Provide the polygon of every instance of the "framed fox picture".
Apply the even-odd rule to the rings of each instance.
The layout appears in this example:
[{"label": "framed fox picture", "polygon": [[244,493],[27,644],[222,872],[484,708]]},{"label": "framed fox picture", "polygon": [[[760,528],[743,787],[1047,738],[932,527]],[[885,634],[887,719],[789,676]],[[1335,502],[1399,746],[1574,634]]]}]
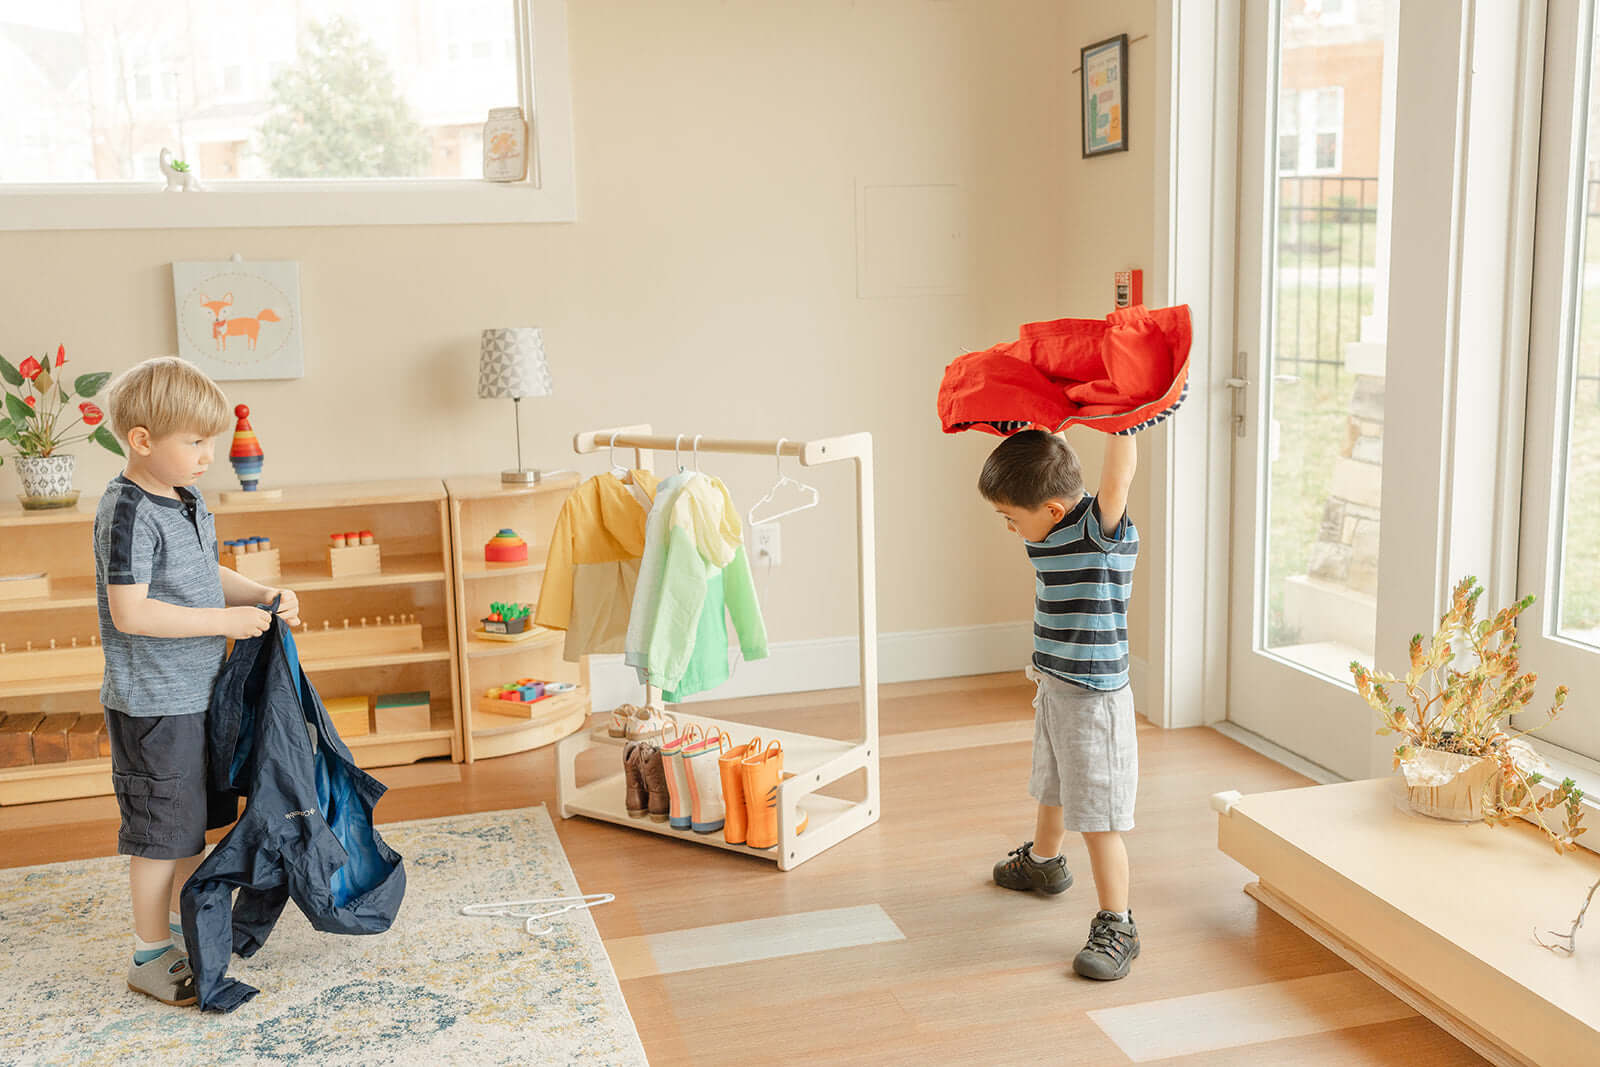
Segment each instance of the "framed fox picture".
[{"label": "framed fox picture", "polygon": [[293,261],[192,261],[172,263],[179,354],[217,380],[299,379],[304,373],[299,264]]}]

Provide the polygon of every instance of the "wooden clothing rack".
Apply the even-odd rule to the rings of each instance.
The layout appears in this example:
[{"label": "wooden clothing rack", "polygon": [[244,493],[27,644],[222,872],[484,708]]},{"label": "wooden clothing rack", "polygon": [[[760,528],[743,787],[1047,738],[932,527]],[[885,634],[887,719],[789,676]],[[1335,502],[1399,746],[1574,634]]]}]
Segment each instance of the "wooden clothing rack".
[{"label": "wooden clothing rack", "polygon": [[[557,748],[558,810],[565,819],[578,815],[773,861],[786,872],[877,821],[880,814],[877,634],[875,569],[872,440],[868,432],[803,441],[721,439],[698,436],[699,452],[794,458],[807,467],[854,460],[856,479],[859,652],[860,672],[859,713],[853,739],[834,739],[681,712],[678,718],[745,737],[758,733],[764,743],[776,739],[783,745],[785,778],[780,787],[777,815],[778,845],[765,850],[727,844],[720,832],[705,834],[671,829],[667,823],[628,816],[625,806],[625,779],[620,770],[620,752],[614,762],[619,772],[579,785],[576,774],[578,754],[598,746],[620,746],[625,742],[609,736],[605,725],[587,728],[562,739]],[[614,447],[634,450],[637,469],[651,470],[651,452],[672,449],[693,435],[652,435],[650,425],[635,425],[577,433],[573,447],[578,454],[590,454]],[[820,795],[815,791],[858,770],[865,770],[866,785],[864,798],[853,802]],[[794,831],[802,807],[810,820],[803,834]]]}]

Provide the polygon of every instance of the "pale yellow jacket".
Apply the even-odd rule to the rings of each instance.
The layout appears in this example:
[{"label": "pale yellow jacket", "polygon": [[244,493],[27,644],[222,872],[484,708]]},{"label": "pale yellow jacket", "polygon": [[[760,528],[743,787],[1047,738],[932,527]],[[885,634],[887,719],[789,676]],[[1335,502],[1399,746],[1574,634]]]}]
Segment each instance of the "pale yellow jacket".
[{"label": "pale yellow jacket", "polygon": [[567,632],[563,657],[572,661],[585,654],[623,652],[631,607],[644,548],[647,514],[658,484],[654,475],[646,471],[632,470],[633,487],[611,474],[598,475],[579,485],[564,503],[553,533],[534,622]]}]

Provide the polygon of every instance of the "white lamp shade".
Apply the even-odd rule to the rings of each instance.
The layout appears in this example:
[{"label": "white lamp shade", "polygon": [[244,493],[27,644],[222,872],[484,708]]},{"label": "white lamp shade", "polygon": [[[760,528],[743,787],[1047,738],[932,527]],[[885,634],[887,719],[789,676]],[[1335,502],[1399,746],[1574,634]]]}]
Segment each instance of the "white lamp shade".
[{"label": "white lamp shade", "polygon": [[477,396],[495,399],[550,396],[553,392],[551,376],[543,346],[541,329],[536,327],[491,328],[482,331]]}]

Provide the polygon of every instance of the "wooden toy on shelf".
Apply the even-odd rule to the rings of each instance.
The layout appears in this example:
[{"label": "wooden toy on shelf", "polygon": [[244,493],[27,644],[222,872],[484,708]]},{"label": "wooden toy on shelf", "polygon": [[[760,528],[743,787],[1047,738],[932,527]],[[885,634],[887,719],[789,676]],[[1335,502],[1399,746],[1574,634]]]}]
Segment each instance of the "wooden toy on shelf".
[{"label": "wooden toy on shelf", "polygon": [[380,549],[371,530],[362,530],[358,532],[335,533],[331,535],[328,556],[331,577],[336,578],[381,573]]},{"label": "wooden toy on shelf", "polygon": [[486,562],[493,563],[526,563],[529,558],[527,543],[510,528],[501,528],[485,545],[484,553]]},{"label": "wooden toy on shelf", "polygon": [[221,565],[229,568],[248,578],[264,584],[275,585],[281,577],[280,553],[272,546],[270,537],[251,537],[224,542],[219,561]]},{"label": "wooden toy on shelf", "polygon": [[69,735],[71,730],[76,724],[79,716],[75,713],[53,713],[46,715],[33,732],[34,763],[39,764],[65,762],[70,759]]},{"label": "wooden toy on shelf", "polygon": [[29,712],[12,712],[0,717],[0,768],[31,766],[34,762],[33,743],[33,732],[44,719],[44,714]]},{"label": "wooden toy on shelf", "polygon": [[102,739],[105,739],[106,754],[109,754],[109,740],[106,734],[106,724],[103,712],[81,713],[68,733],[69,760],[91,760],[102,756]]},{"label": "wooden toy on shelf", "polygon": [[478,703],[479,710],[495,714],[515,716],[533,717],[535,704],[575,690],[576,686],[570,683],[554,682],[544,682],[531,678],[523,678],[503,686],[494,687],[486,691]]},{"label": "wooden toy on shelf", "polygon": [[0,601],[23,599],[48,598],[50,594],[50,585],[48,575],[42,572],[32,574],[12,575],[0,575]]},{"label": "wooden toy on shelf", "polygon": [[241,490],[225,491],[218,494],[222,503],[234,503],[282,499],[282,489],[261,490],[257,487],[264,460],[264,452],[249,420],[250,409],[243,403],[234,408],[237,421],[228,458],[241,484]]},{"label": "wooden toy on shelf", "polygon": [[87,645],[80,645],[79,639],[73,637],[69,647],[59,647],[56,639],[50,639],[47,648],[35,648],[32,641],[25,642],[24,648],[19,650],[0,641],[0,682],[19,682],[39,679],[98,674],[104,670],[104,659],[97,635],[92,635]]},{"label": "wooden toy on shelf", "polygon": [[303,656],[309,658],[329,658],[345,656],[359,656],[420,651],[424,645],[421,625],[412,614],[388,615],[386,622],[382,616],[362,617],[356,625],[348,618],[343,619],[340,626],[333,626],[331,620],[323,620],[320,628],[313,627],[306,621],[294,636],[296,644]]},{"label": "wooden toy on shelf", "polygon": [[373,699],[373,727],[377,733],[404,733],[425,731],[431,728],[431,694],[426,691],[380,695]]},{"label": "wooden toy on shelf", "polygon": [[371,698],[366,696],[351,696],[323,701],[337,733],[343,739],[367,735],[371,730]]},{"label": "wooden toy on shelf", "polygon": [[524,603],[495,601],[490,604],[490,615],[483,618],[483,629],[488,634],[510,635],[521,634],[528,628],[533,605]]}]

